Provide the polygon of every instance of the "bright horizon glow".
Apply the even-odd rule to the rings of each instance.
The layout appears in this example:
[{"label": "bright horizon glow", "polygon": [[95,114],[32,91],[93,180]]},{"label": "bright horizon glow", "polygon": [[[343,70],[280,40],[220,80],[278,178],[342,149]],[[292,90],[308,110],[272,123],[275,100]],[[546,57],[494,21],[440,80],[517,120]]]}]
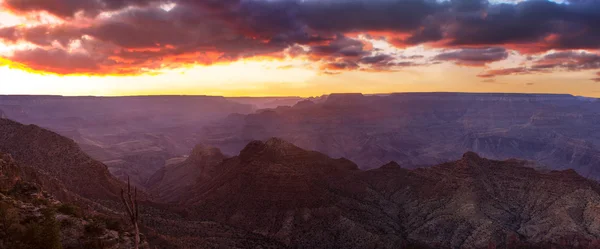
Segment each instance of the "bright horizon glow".
[{"label": "bright horizon glow", "polygon": [[[532,93],[565,93],[579,96],[600,97],[600,85],[587,81],[591,77],[588,72],[560,72],[549,74],[505,76],[497,78],[495,82],[484,82],[475,76],[482,69],[443,64],[426,67],[417,67],[395,72],[366,73],[362,72],[345,72],[335,75],[326,75],[310,68],[298,67],[286,68],[291,64],[301,65],[307,62],[300,61],[253,61],[249,60],[209,66],[193,66],[189,68],[164,70],[157,74],[130,76],[65,76],[35,73],[7,66],[0,66],[0,94],[17,95],[107,96],[183,95],[208,95],[232,97],[262,97],[295,96],[304,97],[319,96],[330,93],[357,92],[368,94],[381,94],[397,92],[481,92]],[[567,85],[564,81],[575,82]],[[598,89],[591,92],[586,89]]]},{"label": "bright horizon glow", "polygon": [[[513,75],[501,75],[491,79],[477,76],[489,70],[506,69],[532,64],[532,58],[538,58],[558,50],[553,50],[528,56],[507,47],[508,56],[479,65],[461,65],[455,59],[433,64],[437,55],[457,48],[437,47],[431,44],[422,44],[406,47],[393,45],[392,40],[375,38],[381,33],[367,33],[344,34],[349,39],[362,42],[370,56],[381,55],[394,55],[396,63],[415,63],[408,66],[399,66],[393,71],[363,70],[363,66],[348,70],[345,66],[340,70],[327,71],[322,68],[329,62],[348,58],[338,56],[311,58],[311,54],[303,54],[293,57],[286,50],[274,56],[250,57],[232,62],[220,61],[219,55],[207,55],[209,65],[200,65],[198,54],[176,54],[184,58],[158,57],[166,62],[170,59],[185,61],[171,69],[163,67],[161,61],[151,61],[160,65],[141,75],[62,75],[32,70],[27,67],[4,58],[12,58],[15,52],[40,48],[51,50],[56,48],[63,49],[69,53],[94,54],[82,44],[88,41],[89,35],[78,36],[64,45],[53,39],[52,44],[41,45],[19,40],[13,43],[0,39],[0,94],[89,96],[179,95],[254,96],[294,96],[307,97],[339,92],[359,92],[367,94],[382,94],[396,92],[495,92],[518,93],[561,93],[591,97],[600,97],[600,84],[591,79],[600,80],[598,69],[589,69],[566,71],[559,68],[550,72]],[[0,27],[21,27],[30,28],[42,25],[53,26],[69,22],[45,11],[27,12],[12,12],[0,9]],[[73,22],[85,28],[99,20],[106,20],[137,7],[129,6],[128,8],[112,12],[102,12],[96,19],[77,14]],[[169,13],[176,13],[178,5],[167,1],[153,7]],[[141,52],[168,48],[170,44],[160,44],[155,48],[140,48]],[[600,55],[599,50],[571,50],[574,51]],[[62,62],[72,69],[72,57],[66,57]],[[106,51],[117,50],[108,41]],[[492,3],[515,3],[519,1],[492,1]],[[30,55],[30,62],[40,56]],[[503,45],[491,45],[488,47],[499,47]],[[231,38],[224,35],[223,41]],[[46,58],[45,63],[54,61]],[[305,50],[309,49],[309,45],[304,45]]]}]

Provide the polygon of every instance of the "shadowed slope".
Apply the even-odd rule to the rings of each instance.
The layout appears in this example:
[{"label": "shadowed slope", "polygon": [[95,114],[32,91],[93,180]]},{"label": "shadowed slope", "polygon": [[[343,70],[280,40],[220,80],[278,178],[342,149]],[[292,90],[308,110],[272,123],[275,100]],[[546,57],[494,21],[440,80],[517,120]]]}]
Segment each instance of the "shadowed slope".
[{"label": "shadowed slope", "polygon": [[34,125],[25,125],[6,119],[0,119],[0,151],[8,153],[17,161],[41,173],[57,179],[69,191],[91,199],[116,199],[122,184],[109,173],[105,165],[92,159],[84,153],[80,149],[73,141],[57,134]]}]

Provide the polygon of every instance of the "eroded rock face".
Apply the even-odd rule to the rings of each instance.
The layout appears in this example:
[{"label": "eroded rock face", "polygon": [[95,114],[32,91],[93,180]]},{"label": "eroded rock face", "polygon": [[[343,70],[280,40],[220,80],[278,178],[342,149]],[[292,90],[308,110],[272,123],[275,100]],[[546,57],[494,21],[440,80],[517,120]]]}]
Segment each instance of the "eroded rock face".
[{"label": "eroded rock face", "polygon": [[390,214],[402,218],[398,220],[406,230],[406,238],[434,246],[436,242],[455,248],[484,248],[491,242],[498,245],[512,237],[531,244],[552,243],[560,244],[560,238],[576,237],[581,240],[591,242],[600,238],[600,231],[597,226],[600,216],[595,214],[600,206],[600,197],[597,183],[587,180],[572,170],[541,172],[525,166],[528,162],[516,160],[495,161],[482,158],[474,153],[466,153],[461,160],[423,169],[412,170],[396,169],[379,169],[366,172],[360,178],[377,192],[393,203]]},{"label": "eroded rock face", "polygon": [[509,241],[523,245],[560,244],[567,237],[589,246],[600,238],[600,189],[597,183],[586,179],[572,170],[558,171],[540,171],[527,167],[531,162],[516,159],[500,161],[486,159],[473,152],[464,153],[461,159],[431,167],[411,170],[391,162],[375,170],[363,171],[347,159],[332,159],[318,152],[307,151],[280,139],[270,139],[265,142],[255,141],[248,144],[239,156],[227,159],[217,166],[212,178],[195,184],[189,192],[178,197],[180,207],[188,207],[190,217],[207,218],[257,233],[292,247],[309,248],[329,248],[339,246],[346,248],[397,248],[403,245],[419,244],[435,248],[487,248],[490,244],[503,245]]},{"label": "eroded rock face", "polygon": [[595,130],[600,119],[600,101],[585,100],[569,95],[425,93],[407,93],[382,96],[365,96],[358,94],[335,94],[318,99],[301,102],[291,108],[273,109],[243,116],[231,117],[213,125],[206,126],[204,132],[204,142],[220,148],[225,154],[235,155],[251,140],[265,140],[271,137],[280,137],[308,150],[316,150],[335,158],[344,157],[356,162],[361,169],[373,169],[393,160],[408,168],[433,165],[459,159],[465,151],[473,151],[487,158],[498,159],[520,158],[534,161],[549,168],[560,170],[572,168],[585,177],[600,178],[600,171],[595,163],[600,159],[600,137]]}]

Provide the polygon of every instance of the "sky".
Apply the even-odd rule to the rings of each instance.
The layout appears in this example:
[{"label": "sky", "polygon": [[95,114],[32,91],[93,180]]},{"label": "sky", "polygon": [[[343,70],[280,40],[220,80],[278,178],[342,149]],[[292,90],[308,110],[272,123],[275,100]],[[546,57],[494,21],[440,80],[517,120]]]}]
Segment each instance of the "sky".
[{"label": "sky", "polygon": [[315,96],[337,92],[385,93],[394,92],[485,92],[566,93],[600,98],[600,0],[549,1],[545,0],[502,1],[456,0],[446,1],[424,0],[0,0],[0,94],[96,95],[101,96],[144,95],[303,96]]}]

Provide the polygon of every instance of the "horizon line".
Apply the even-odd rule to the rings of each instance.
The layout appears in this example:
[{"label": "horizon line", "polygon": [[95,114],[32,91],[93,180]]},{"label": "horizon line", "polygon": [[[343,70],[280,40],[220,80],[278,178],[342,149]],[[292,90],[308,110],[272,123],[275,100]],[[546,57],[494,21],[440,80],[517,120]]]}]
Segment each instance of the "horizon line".
[{"label": "horizon line", "polygon": [[336,92],[326,93],[319,95],[303,96],[281,95],[236,96],[232,95],[216,95],[194,94],[157,94],[123,95],[69,95],[47,94],[12,94],[0,93],[0,96],[5,97],[9,96],[14,97],[63,97],[67,98],[84,97],[111,98],[134,97],[213,97],[236,98],[303,98],[303,99],[327,96],[335,94],[360,94],[366,96],[388,95],[399,94],[422,94],[426,93],[433,94],[445,93],[466,94],[502,94],[525,95],[563,95],[577,97],[583,97],[587,98],[600,99],[600,97],[595,97],[580,95],[576,95],[568,93],[558,93],[538,92],[534,93],[520,92],[471,92],[449,91],[413,91],[411,92],[399,92],[377,93],[347,92]]}]

